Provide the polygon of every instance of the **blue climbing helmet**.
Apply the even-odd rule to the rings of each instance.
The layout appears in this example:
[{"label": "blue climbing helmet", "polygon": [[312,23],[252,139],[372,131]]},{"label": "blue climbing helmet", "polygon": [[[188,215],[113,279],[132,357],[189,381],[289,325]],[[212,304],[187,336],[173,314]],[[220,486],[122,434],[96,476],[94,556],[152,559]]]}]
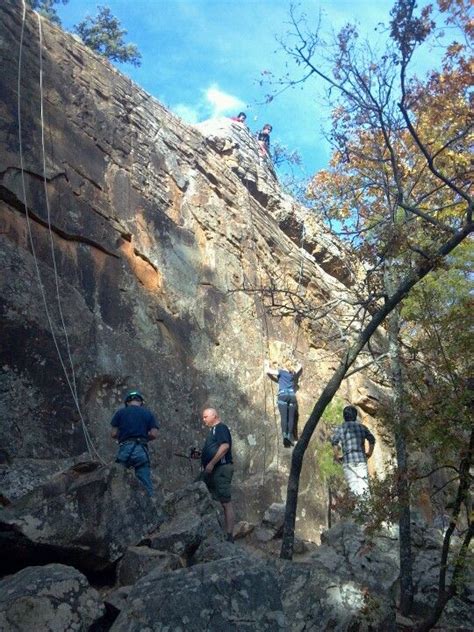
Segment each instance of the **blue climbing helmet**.
[{"label": "blue climbing helmet", "polygon": [[144,398],[142,394],[137,390],[133,390],[128,392],[125,397],[124,400],[125,405],[127,405],[130,401],[134,400],[138,400],[139,401],[143,404],[144,402]]}]

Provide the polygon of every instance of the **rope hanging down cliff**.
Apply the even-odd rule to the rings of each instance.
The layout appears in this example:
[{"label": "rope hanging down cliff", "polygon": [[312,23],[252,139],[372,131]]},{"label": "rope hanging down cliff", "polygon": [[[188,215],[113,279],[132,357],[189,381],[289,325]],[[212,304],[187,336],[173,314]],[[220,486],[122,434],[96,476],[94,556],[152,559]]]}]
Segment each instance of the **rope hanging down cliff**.
[{"label": "rope hanging down cliff", "polygon": [[58,342],[54,329],[45,289],[42,280],[33,238],[26,191],[25,174],[23,154],[21,102],[21,88],[23,47],[26,16],[26,7],[25,0],[22,0],[22,20],[18,61],[18,74],[17,95],[19,154],[22,189],[28,236],[34,262],[36,274],[48,322],[58,357],[80,419],[87,449],[91,458],[95,455],[101,463],[105,464],[94,445],[84,419],[78,399],[75,373],[59,295],[59,284],[51,224],[49,199],[47,192],[46,166],[44,132],[43,89],[43,80],[42,35],[41,18],[37,12],[39,34],[40,88],[40,105],[43,176],[48,222],[48,226],[51,248],[57,298],[62,328],[65,336],[67,352],[71,369],[71,380],[70,378]]},{"label": "rope hanging down cliff", "polygon": [[[247,168],[242,180],[246,189],[251,232],[251,246],[254,253],[257,272],[259,269],[259,258],[257,252],[252,207],[252,203],[247,183],[247,178],[248,170]],[[269,330],[264,303],[262,299],[261,307],[262,311],[263,338],[262,336],[262,368],[264,368],[266,351],[269,351]],[[266,469],[267,455],[267,436],[264,428],[264,445],[263,458],[262,483],[264,483]],[[265,378],[263,384],[264,388],[263,392],[264,408],[264,417],[266,421],[268,415],[267,404],[267,396],[266,381]],[[242,265],[243,278],[246,278],[245,270]],[[262,286],[262,279],[259,273],[259,278],[260,286]],[[255,301],[255,308],[258,315],[258,306]],[[274,407],[273,409],[274,420],[276,417]]]}]

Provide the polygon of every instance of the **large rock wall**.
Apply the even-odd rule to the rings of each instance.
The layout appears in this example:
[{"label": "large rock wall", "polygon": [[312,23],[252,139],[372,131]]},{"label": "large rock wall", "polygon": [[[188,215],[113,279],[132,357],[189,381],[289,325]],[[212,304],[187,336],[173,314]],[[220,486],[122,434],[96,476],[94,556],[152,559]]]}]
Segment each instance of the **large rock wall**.
[{"label": "large rock wall", "polygon": [[[85,451],[81,421],[66,379],[77,391],[81,412],[101,456],[111,461],[115,448],[109,437],[109,419],[127,388],[140,386],[163,425],[151,457],[166,489],[172,489],[193,475],[186,461],[173,455],[203,440],[199,413],[205,404],[216,405],[233,432],[237,472],[235,482],[239,513],[249,518],[284,496],[290,453],[281,447],[274,388],[263,373],[263,358],[297,342],[297,355],[305,367],[299,398],[303,421],[337,360],[338,324],[354,316],[350,285],[357,282],[359,267],[348,251],[327,234],[314,217],[281,192],[271,168],[259,162],[254,141],[245,128],[223,121],[196,129],[186,125],[109,64],[62,31],[43,21],[43,89],[46,177],[44,184],[41,134],[40,53],[37,15],[27,12],[22,53],[20,95],[17,90],[21,25],[21,2],[4,0],[0,8],[1,95],[0,138],[0,239],[2,344],[0,350],[0,431],[4,474],[36,462],[44,468]],[[273,284],[300,295],[317,307],[332,304],[328,317],[301,324],[269,308],[258,289]],[[303,536],[311,536],[325,520],[324,490],[310,454],[304,470],[298,520]],[[342,395],[372,412],[381,390],[357,373],[345,386]],[[21,111],[25,196],[23,192],[19,142],[18,103]],[[27,211],[41,283],[28,237]],[[302,243],[299,236],[304,216],[310,226]],[[63,368],[51,333],[55,332],[63,360]],[[67,336],[63,332],[58,296]]]}]

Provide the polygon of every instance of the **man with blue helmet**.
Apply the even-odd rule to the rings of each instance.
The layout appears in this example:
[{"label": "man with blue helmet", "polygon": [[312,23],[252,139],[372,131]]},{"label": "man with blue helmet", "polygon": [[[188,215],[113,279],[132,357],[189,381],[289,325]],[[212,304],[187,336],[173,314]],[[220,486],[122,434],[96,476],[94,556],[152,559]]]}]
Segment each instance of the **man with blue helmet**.
[{"label": "man with blue helmet", "polygon": [[148,442],[157,438],[159,424],[152,412],[144,407],[144,396],[138,391],[129,391],[124,400],[125,406],[117,411],[114,415],[111,422],[112,430],[111,437],[118,440],[119,446],[116,461],[128,468],[133,467],[136,475],[143,485],[150,497],[153,493],[153,489],[148,448]]}]

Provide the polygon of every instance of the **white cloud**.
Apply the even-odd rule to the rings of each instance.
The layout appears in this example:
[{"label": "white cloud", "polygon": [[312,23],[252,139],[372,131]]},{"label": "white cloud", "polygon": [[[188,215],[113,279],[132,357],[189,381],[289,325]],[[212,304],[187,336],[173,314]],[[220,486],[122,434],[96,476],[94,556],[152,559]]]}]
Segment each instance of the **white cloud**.
[{"label": "white cloud", "polygon": [[198,107],[190,106],[180,103],[172,107],[173,112],[178,116],[185,122],[190,124],[194,124],[198,122],[200,118],[199,109]]},{"label": "white cloud", "polygon": [[205,98],[207,102],[211,107],[211,117],[216,117],[241,109],[245,107],[245,103],[237,97],[220,90],[217,84],[213,84],[204,91]]},{"label": "white cloud", "polygon": [[221,116],[232,113],[236,113],[240,110],[245,109],[246,105],[243,101],[236,96],[222,91],[215,82],[202,91],[202,96],[198,101],[193,104],[179,103],[171,107],[172,111],[187,123],[194,124],[207,119]]}]

